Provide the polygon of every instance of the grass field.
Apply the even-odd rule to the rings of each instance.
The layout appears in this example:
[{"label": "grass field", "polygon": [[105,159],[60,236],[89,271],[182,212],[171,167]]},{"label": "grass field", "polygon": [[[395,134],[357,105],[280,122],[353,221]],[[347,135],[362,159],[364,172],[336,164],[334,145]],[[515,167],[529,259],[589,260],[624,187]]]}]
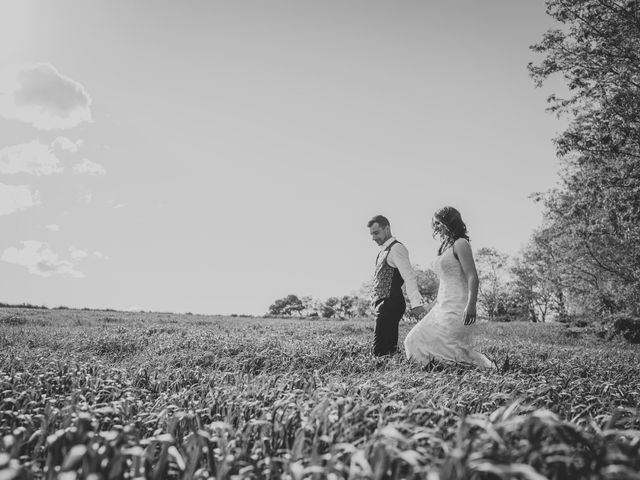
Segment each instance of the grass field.
[{"label": "grass field", "polygon": [[[476,347],[498,361],[502,373],[435,363],[423,367],[410,363],[400,355],[382,360],[368,354],[373,329],[371,321],[321,321],[70,310],[0,309],[0,480],[15,478],[206,478],[320,480],[410,478],[447,479],[640,478],[640,348],[620,340],[606,341],[583,331],[556,324],[479,324]],[[412,325],[402,323],[401,338]]]}]

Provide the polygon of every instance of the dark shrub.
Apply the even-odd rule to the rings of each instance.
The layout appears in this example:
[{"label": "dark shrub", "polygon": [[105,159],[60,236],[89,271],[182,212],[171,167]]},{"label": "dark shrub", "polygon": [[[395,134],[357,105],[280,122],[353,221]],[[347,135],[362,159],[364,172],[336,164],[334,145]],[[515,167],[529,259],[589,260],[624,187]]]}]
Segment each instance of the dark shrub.
[{"label": "dark shrub", "polygon": [[24,317],[20,315],[7,315],[0,318],[0,325],[9,325],[14,326],[19,325],[23,325],[27,323],[27,319]]},{"label": "dark shrub", "polygon": [[497,322],[509,323],[517,319],[513,316],[507,313],[503,314],[499,314],[495,316],[490,321]]},{"label": "dark shrub", "polygon": [[99,322],[104,323],[123,323],[125,320],[121,318],[109,316],[105,316],[107,317],[102,317],[98,319]]},{"label": "dark shrub", "polygon": [[640,318],[635,317],[623,314],[618,314],[610,317],[610,326],[612,333],[621,335],[628,341],[635,344],[640,343]]},{"label": "dark shrub", "polygon": [[565,323],[568,323],[570,326],[582,328],[583,327],[593,326],[597,323],[597,319],[590,315],[582,314],[578,315],[565,316]]}]

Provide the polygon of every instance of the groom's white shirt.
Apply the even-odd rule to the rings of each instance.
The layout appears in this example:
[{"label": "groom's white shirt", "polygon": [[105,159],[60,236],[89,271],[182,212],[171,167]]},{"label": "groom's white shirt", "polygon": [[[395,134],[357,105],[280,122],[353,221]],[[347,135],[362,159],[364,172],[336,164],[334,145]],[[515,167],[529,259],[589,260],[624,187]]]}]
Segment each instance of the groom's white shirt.
[{"label": "groom's white shirt", "polygon": [[[386,262],[391,266],[398,269],[405,283],[408,297],[412,308],[423,305],[423,300],[418,288],[416,274],[410,262],[408,249],[401,243],[397,243],[391,247]],[[381,245],[381,250],[386,249],[392,243],[396,241],[395,237],[390,237],[385,243]]]}]

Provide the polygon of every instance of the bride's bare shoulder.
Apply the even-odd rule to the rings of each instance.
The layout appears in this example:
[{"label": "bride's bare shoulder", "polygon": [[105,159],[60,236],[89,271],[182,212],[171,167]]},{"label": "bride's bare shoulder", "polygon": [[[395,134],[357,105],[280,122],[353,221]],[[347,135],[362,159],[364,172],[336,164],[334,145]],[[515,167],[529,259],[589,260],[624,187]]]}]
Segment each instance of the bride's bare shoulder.
[{"label": "bride's bare shoulder", "polygon": [[463,255],[471,253],[471,248],[470,244],[468,240],[464,238],[459,238],[455,240],[452,246],[452,250],[457,259],[458,255],[462,253]]}]

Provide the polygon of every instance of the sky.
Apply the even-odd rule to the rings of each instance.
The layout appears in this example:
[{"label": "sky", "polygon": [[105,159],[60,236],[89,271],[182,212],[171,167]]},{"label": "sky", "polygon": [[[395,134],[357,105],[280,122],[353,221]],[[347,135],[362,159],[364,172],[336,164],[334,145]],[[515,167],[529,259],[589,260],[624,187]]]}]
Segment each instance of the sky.
[{"label": "sky", "polygon": [[530,49],[553,24],[542,1],[512,0],[409,1],[405,0],[228,1],[0,0],[0,302],[58,306],[223,314],[264,314],[273,301],[290,293],[322,299],[353,293],[371,278],[377,249],[365,224],[375,214],[389,217],[393,234],[408,247],[412,263],[429,268],[439,245],[431,236],[430,220],[435,210],[448,204],[458,208],[467,224],[473,250],[489,246],[511,255],[518,254],[541,221],[541,208],[528,197],[556,185],[559,166],[552,140],[563,130],[563,122],[544,110],[552,87],[536,88],[525,66],[539,59]]}]

